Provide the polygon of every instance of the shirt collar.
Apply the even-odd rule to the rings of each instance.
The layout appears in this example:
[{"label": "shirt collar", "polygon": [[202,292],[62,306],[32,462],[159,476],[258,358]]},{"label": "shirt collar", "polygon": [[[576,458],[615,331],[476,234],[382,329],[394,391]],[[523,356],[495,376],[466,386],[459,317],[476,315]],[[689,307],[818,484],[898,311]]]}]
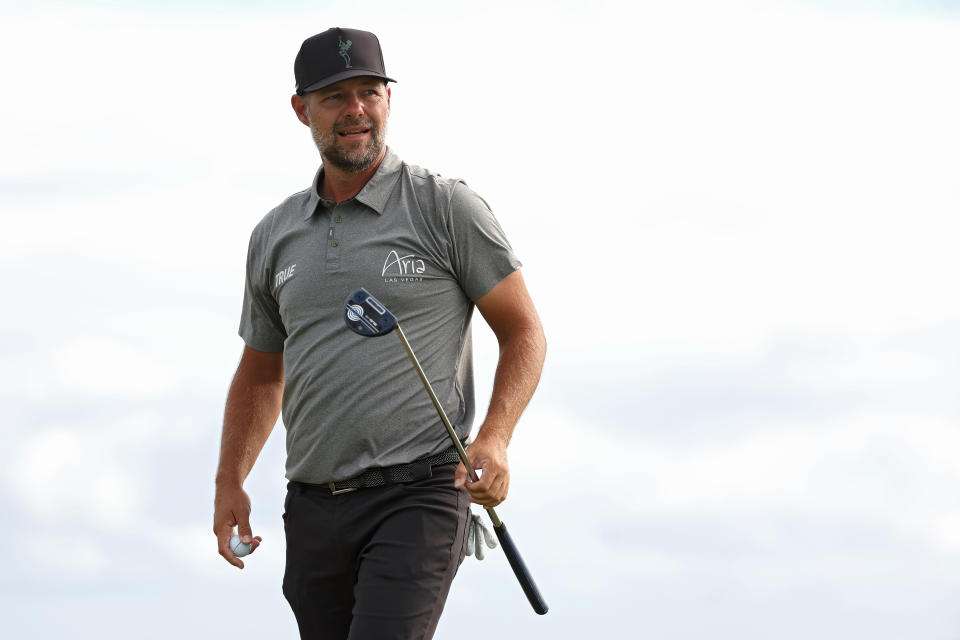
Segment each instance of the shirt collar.
[{"label": "shirt collar", "polygon": [[[385,206],[398,178],[403,163],[400,159],[388,146],[384,157],[374,174],[357,195],[353,198],[373,210],[377,215],[382,215]],[[314,178],[308,197],[304,219],[308,219],[314,215],[323,202],[319,195],[318,187],[323,175],[323,166],[321,165]]]}]

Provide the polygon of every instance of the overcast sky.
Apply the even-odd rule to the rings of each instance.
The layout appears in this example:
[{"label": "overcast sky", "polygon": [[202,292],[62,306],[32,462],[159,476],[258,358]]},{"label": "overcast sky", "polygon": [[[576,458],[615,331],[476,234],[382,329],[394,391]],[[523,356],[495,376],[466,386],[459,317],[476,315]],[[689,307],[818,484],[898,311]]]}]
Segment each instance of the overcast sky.
[{"label": "overcast sky", "polygon": [[[240,573],[219,558],[211,529],[213,484],[224,395],[242,348],[237,330],[247,237],[258,220],[287,195],[307,187],[320,161],[312,141],[289,107],[293,60],[301,40],[333,25],[377,32],[394,85],[388,142],[406,161],[464,179],[489,202],[525,265],[524,274],[547,329],[549,352],[543,382],[513,439],[511,497],[500,509],[552,609],[545,618],[533,615],[499,550],[482,562],[466,558],[436,637],[730,639],[956,639],[960,632],[960,431],[960,299],[957,295],[960,176],[960,15],[953,2],[488,2],[482,3],[200,2],[40,2],[4,7],[0,28],[0,297],[0,397],[6,410],[0,425],[0,509],[6,558],[0,573],[0,635],[6,638],[296,637],[295,622],[279,590],[283,567],[283,437],[279,424],[246,485],[263,545]],[[475,327],[479,398],[489,395],[496,343],[482,322]]]}]

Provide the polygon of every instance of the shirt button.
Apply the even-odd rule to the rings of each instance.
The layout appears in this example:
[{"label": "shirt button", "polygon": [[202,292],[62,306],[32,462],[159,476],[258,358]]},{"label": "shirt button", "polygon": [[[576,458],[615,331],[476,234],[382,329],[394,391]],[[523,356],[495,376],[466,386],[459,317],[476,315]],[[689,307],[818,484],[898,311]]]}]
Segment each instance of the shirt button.
[{"label": "shirt button", "polygon": [[331,242],[331,246],[334,247],[338,247],[339,245],[338,241],[334,240]]}]

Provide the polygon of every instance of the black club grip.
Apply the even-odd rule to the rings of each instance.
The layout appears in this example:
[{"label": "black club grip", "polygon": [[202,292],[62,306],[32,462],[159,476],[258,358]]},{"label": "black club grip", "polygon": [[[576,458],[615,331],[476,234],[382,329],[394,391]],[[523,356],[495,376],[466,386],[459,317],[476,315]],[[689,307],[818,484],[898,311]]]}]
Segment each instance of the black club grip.
[{"label": "black club grip", "polygon": [[547,613],[548,608],[508,531],[505,524],[501,523],[499,527],[495,526],[494,530],[508,560],[523,590],[535,612],[540,615]]}]

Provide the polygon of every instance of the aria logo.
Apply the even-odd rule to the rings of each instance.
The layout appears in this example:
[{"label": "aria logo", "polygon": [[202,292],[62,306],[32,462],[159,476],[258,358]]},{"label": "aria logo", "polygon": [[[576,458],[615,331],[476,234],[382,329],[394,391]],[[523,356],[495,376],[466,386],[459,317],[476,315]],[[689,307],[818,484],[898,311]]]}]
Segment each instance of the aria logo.
[{"label": "aria logo", "polygon": [[391,250],[388,254],[383,266],[382,273],[385,282],[419,282],[423,280],[423,275],[426,270],[425,261],[421,258],[417,257],[413,254],[402,256],[395,250]]}]

